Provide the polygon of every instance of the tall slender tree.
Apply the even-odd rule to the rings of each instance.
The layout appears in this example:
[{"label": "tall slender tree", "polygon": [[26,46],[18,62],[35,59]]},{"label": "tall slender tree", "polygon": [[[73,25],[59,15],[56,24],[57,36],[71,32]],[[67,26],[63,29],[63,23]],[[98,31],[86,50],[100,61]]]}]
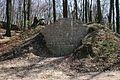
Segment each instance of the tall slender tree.
[{"label": "tall slender tree", "polygon": [[112,8],[113,10],[112,6],[113,8],[112,2],[113,4],[113,0],[110,0],[110,5],[108,18],[109,23],[111,23],[112,13]]},{"label": "tall slender tree", "polygon": [[97,0],[97,22],[100,23],[102,22],[102,18],[101,7],[100,0]]},{"label": "tall slender tree", "polygon": [[87,23],[87,19],[88,15],[87,17],[88,13],[87,10],[88,12],[88,5],[87,0],[85,0],[85,23]]},{"label": "tall slender tree", "polygon": [[30,28],[30,22],[31,10],[31,0],[28,0],[27,13],[27,18],[28,24],[28,28]]},{"label": "tall slender tree", "polygon": [[5,36],[10,37],[11,37],[11,17],[12,5],[12,0],[6,0],[6,12],[7,20],[7,24]]},{"label": "tall slender tree", "polygon": [[22,30],[22,24],[23,26],[22,21],[22,5],[23,1],[21,0],[17,0],[19,1],[18,4],[18,15],[17,13],[18,21],[18,26],[21,27]]},{"label": "tall slender tree", "polygon": [[67,0],[63,0],[63,18],[68,18],[68,11],[67,8],[68,10],[67,5],[68,7],[68,1]]},{"label": "tall slender tree", "polygon": [[75,15],[77,20],[78,18],[78,10],[77,12],[78,8],[77,5],[77,0],[74,0],[75,10]]},{"label": "tall slender tree", "polygon": [[115,1],[113,0],[113,8],[112,6],[113,10],[113,18],[112,16],[113,20],[113,30],[115,33],[115,8],[114,10],[115,6],[114,5]]},{"label": "tall slender tree", "polygon": [[24,31],[26,27],[26,0],[24,0],[23,6],[24,18]]},{"label": "tall slender tree", "polygon": [[109,10],[108,21],[110,25],[109,24],[110,27],[108,28],[112,29],[111,24],[112,19],[112,15],[113,7],[112,9],[113,5],[113,0],[110,0],[110,6]]},{"label": "tall slender tree", "polygon": [[119,31],[120,28],[119,19],[120,18],[119,15],[119,0],[116,0],[116,29],[117,33],[120,33],[120,29]]},{"label": "tall slender tree", "polygon": [[53,11],[54,23],[56,20],[56,5],[55,0],[53,0]]},{"label": "tall slender tree", "polygon": [[83,12],[82,21],[84,24],[84,19],[85,7],[85,3],[84,5],[85,1],[86,0],[83,0]]},{"label": "tall slender tree", "polygon": [[51,14],[51,0],[49,0],[49,4],[48,13],[48,20],[47,24],[50,23],[51,23],[51,18],[50,20]]},{"label": "tall slender tree", "polygon": [[92,0],[91,1],[90,7],[89,18],[89,22],[92,22]]},{"label": "tall slender tree", "polygon": [[11,23],[12,23],[16,22],[14,21],[15,15],[15,1],[17,0],[12,0],[12,6],[11,19]]}]

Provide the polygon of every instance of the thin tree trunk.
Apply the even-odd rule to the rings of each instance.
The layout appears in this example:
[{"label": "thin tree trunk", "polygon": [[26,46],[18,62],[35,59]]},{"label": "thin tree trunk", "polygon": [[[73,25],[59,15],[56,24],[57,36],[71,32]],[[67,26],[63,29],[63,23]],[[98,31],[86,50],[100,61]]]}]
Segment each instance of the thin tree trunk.
[{"label": "thin tree trunk", "polygon": [[78,15],[77,6],[77,0],[74,0],[75,8],[75,13],[76,19],[78,19]]},{"label": "thin tree trunk", "polygon": [[51,18],[50,20],[51,14],[51,0],[49,0],[49,7],[48,11],[49,9],[48,14],[48,23],[51,23]]},{"label": "thin tree trunk", "polygon": [[10,37],[11,37],[11,16],[12,4],[12,0],[6,0],[6,12],[7,20],[7,24],[5,36]]},{"label": "thin tree trunk", "polygon": [[113,7],[112,6],[113,10],[113,31],[115,32],[115,12],[114,11],[115,11],[114,7],[115,8],[114,4],[114,0],[113,1]]},{"label": "thin tree trunk", "polygon": [[82,20],[84,24],[84,17],[85,9],[84,2],[86,1],[83,0],[83,15]]},{"label": "thin tree trunk", "polygon": [[119,0],[116,0],[116,29],[117,33],[120,33],[119,30]]},{"label": "thin tree trunk", "polygon": [[112,6],[113,7],[112,3],[113,5],[113,0],[110,0],[110,5],[108,18],[109,25],[110,27],[108,28],[112,29],[111,26],[112,13],[112,8],[113,10]]},{"label": "thin tree trunk", "polygon": [[113,0],[110,0],[110,4],[109,13],[108,20],[110,24],[111,24],[112,10],[113,8],[112,9],[113,6],[112,5],[113,1],[112,3]]},{"label": "thin tree trunk", "polygon": [[63,0],[63,18],[68,18],[68,13],[67,8],[68,4],[67,0]]},{"label": "thin tree trunk", "polygon": [[15,0],[13,0],[12,6],[11,19],[11,23],[14,23],[15,19],[14,21],[15,17]]},{"label": "thin tree trunk", "polygon": [[96,22],[101,23],[102,22],[102,18],[101,7],[100,0],[97,0],[97,19],[98,21]]},{"label": "thin tree trunk", "polygon": [[90,11],[89,14],[90,12],[89,17],[89,22],[92,22],[92,0],[91,1],[90,7]]},{"label": "thin tree trunk", "polygon": [[53,0],[53,11],[54,23],[56,20],[56,5],[55,0]]},{"label": "thin tree trunk", "polygon": [[28,26],[29,29],[30,27],[30,18],[31,14],[30,16],[31,12],[31,0],[28,0],[28,6],[27,11],[28,9],[27,14]]},{"label": "thin tree trunk", "polygon": [[87,0],[85,0],[85,23],[87,23],[87,16],[88,12],[87,11],[88,7]]},{"label": "thin tree trunk", "polygon": [[19,0],[19,2],[18,7],[19,5],[18,10],[18,22],[20,23],[18,23],[20,28],[22,29],[22,24],[23,26],[22,21],[22,2],[24,1]]},{"label": "thin tree trunk", "polygon": [[26,0],[24,0],[23,8],[24,10],[23,9],[24,13],[24,31],[26,27]]}]

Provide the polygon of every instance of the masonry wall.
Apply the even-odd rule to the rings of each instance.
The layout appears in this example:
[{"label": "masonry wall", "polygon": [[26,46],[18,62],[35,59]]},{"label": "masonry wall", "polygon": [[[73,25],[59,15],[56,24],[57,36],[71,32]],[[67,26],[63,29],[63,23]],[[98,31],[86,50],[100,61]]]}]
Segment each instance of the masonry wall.
[{"label": "masonry wall", "polygon": [[79,21],[71,19],[62,19],[58,20],[55,24],[53,24],[46,26],[46,27],[42,32],[42,33],[44,36],[47,43],[47,46],[54,55],[59,56],[67,55],[71,53],[79,44],[80,46],[80,42],[87,34],[88,28],[82,25]]}]

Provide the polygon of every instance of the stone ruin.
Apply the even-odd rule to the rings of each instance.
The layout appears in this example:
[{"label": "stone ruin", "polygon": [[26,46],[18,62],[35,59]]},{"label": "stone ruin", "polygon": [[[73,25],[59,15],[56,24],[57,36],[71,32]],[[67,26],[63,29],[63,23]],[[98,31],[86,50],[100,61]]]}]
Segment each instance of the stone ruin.
[{"label": "stone ruin", "polygon": [[[47,25],[44,30],[43,29],[41,33],[44,35],[46,43],[47,48],[48,48],[50,53],[52,53],[52,55],[57,56],[62,56],[70,54],[75,48],[81,45],[81,40],[87,35],[88,31],[89,28],[85,26],[82,25],[79,20],[67,19],[61,19],[59,20],[53,24]],[[42,51],[40,52],[44,52],[43,49],[41,49]]]},{"label": "stone ruin", "polygon": [[38,56],[45,57],[54,57],[65,56],[71,54],[74,50],[75,49],[79,46],[82,45],[82,39],[85,38],[85,37],[88,33],[92,31],[92,29],[86,26],[81,23],[80,22],[79,20],[67,19],[61,19],[56,22],[52,24],[48,25],[38,33],[27,39],[20,44],[15,46],[12,48],[8,50],[1,52],[0,53],[0,61],[2,61],[10,59],[21,56],[22,55],[26,53],[32,52],[34,54]]}]

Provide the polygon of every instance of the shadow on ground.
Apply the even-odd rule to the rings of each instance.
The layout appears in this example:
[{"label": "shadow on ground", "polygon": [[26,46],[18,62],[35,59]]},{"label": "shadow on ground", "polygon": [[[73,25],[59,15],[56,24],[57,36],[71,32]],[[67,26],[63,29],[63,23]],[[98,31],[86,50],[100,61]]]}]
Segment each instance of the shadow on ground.
[{"label": "shadow on ground", "polygon": [[[53,58],[55,57],[51,58],[39,57],[34,56],[36,57],[27,58],[29,59],[27,61],[26,58],[27,57],[29,56],[22,56],[22,58],[20,59],[14,58],[13,60],[9,60],[10,62],[12,61],[16,61],[15,67],[13,63],[9,65],[9,63],[5,63],[9,61],[8,60],[6,61],[0,62],[0,66],[2,65],[1,69],[0,70],[0,75],[3,75],[9,77],[13,76],[21,78],[29,77],[30,75],[35,74],[41,73],[46,70],[58,70],[59,68],[58,66],[64,59],[60,57],[61,58]],[[20,66],[18,65],[21,64]],[[22,63],[23,62],[25,63]],[[26,64],[27,63],[29,64]]]}]

